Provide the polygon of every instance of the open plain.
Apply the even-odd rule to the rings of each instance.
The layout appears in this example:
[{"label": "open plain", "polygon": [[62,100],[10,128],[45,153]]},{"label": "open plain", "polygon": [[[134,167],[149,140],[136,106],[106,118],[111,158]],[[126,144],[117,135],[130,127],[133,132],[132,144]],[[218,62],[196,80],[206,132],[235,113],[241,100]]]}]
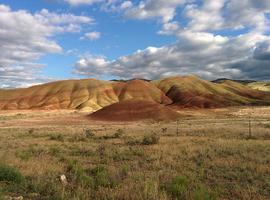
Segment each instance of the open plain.
[{"label": "open plain", "polygon": [[0,157],[1,165],[13,169],[17,174],[9,183],[1,182],[0,199],[18,198],[38,200],[43,199],[55,200],[60,199],[125,199],[144,200],[187,199],[270,199],[270,107],[232,107],[230,108],[208,109],[183,109],[178,113],[182,116],[178,121],[158,122],[150,121],[123,122],[95,121],[89,118],[88,113],[68,110],[48,111],[31,111],[17,110],[0,112]]}]

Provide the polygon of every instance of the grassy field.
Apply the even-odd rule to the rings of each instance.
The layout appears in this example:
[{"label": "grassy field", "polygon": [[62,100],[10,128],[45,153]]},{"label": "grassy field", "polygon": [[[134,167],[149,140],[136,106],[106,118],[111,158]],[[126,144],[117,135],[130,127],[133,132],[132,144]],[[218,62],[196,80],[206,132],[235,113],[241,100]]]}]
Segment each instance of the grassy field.
[{"label": "grassy field", "polygon": [[[234,199],[257,200],[270,198],[270,108],[234,108],[230,109],[208,110],[184,110],[185,117],[179,121],[178,126],[176,122],[165,122],[155,123],[149,122],[117,123],[89,121],[84,113],[69,111],[50,112],[40,111],[10,112],[0,111],[0,199],[13,199],[10,197],[38,200],[48,199],[53,200],[86,200],[90,199],[105,200],[142,200],[193,199],[197,200],[224,199]],[[251,115],[251,134],[249,134],[249,119]],[[61,175],[65,175],[66,179],[59,180]]]}]

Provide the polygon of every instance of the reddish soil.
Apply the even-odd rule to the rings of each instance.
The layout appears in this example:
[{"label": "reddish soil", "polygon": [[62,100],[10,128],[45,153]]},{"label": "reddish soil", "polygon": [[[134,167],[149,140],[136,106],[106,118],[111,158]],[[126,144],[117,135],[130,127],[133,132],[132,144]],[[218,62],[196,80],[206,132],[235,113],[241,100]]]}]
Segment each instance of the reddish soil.
[{"label": "reddish soil", "polygon": [[145,120],[164,121],[175,120],[180,117],[180,114],[170,108],[166,106],[152,101],[138,100],[128,100],[126,101],[120,102],[106,107],[90,115],[90,118],[95,120],[118,121],[128,121]]}]

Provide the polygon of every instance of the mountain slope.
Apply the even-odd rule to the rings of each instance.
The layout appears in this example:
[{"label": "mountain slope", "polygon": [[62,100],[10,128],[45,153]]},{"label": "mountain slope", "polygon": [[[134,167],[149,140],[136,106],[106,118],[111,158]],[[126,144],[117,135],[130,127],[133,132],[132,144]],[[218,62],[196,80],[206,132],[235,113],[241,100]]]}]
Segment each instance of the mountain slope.
[{"label": "mountain slope", "polygon": [[259,90],[261,91],[270,92],[270,83],[268,82],[252,82],[254,83],[250,83],[246,85],[253,89]]},{"label": "mountain slope", "polygon": [[80,109],[90,111],[94,111],[123,100],[132,99],[141,99],[154,101],[158,103],[170,104],[171,100],[161,91],[153,85],[147,82],[140,80],[134,80],[127,82],[119,82],[103,81],[92,79],[84,79],[82,80],[73,80],[61,81],[35,86],[26,89],[4,90],[0,90],[0,109],[51,109],[49,110],[58,109]]},{"label": "mountain slope", "polygon": [[215,83],[208,81],[200,79],[195,76],[187,76],[185,77],[171,77],[160,80],[152,81],[153,85],[154,84],[160,89],[172,100],[174,105],[177,105],[181,107],[189,107],[208,108],[223,107],[227,106],[250,105],[260,105],[265,104],[269,105],[270,99],[269,94],[262,92],[254,90],[250,88],[239,83],[227,80],[221,83]]},{"label": "mountain slope", "polygon": [[239,83],[227,80],[220,83],[215,83],[197,78],[199,77],[191,76],[179,77],[171,77],[159,80],[149,81],[140,80],[118,81],[104,81],[93,79],[73,80],[59,81],[31,87],[23,89],[0,90],[0,109],[48,109],[52,110],[59,109],[77,109],[92,112],[113,104],[131,99],[148,101],[166,105],[173,105],[180,108],[185,107],[212,108],[219,107],[243,105],[270,105],[270,93],[254,90],[249,87]]}]

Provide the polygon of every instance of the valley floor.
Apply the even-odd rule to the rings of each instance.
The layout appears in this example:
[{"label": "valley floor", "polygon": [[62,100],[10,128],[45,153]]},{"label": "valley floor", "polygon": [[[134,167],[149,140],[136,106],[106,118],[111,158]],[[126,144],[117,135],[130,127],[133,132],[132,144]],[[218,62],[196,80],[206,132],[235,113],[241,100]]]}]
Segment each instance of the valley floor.
[{"label": "valley floor", "polygon": [[[270,107],[240,107],[234,108],[203,110],[187,109],[179,112],[184,116],[177,122],[101,122],[89,120],[86,113],[71,111],[0,111],[0,198],[17,197],[21,196],[25,199],[48,199],[53,200],[64,199],[68,200],[109,199],[157,200],[182,199],[270,199]],[[65,175],[68,181],[60,180],[60,175]]]}]

